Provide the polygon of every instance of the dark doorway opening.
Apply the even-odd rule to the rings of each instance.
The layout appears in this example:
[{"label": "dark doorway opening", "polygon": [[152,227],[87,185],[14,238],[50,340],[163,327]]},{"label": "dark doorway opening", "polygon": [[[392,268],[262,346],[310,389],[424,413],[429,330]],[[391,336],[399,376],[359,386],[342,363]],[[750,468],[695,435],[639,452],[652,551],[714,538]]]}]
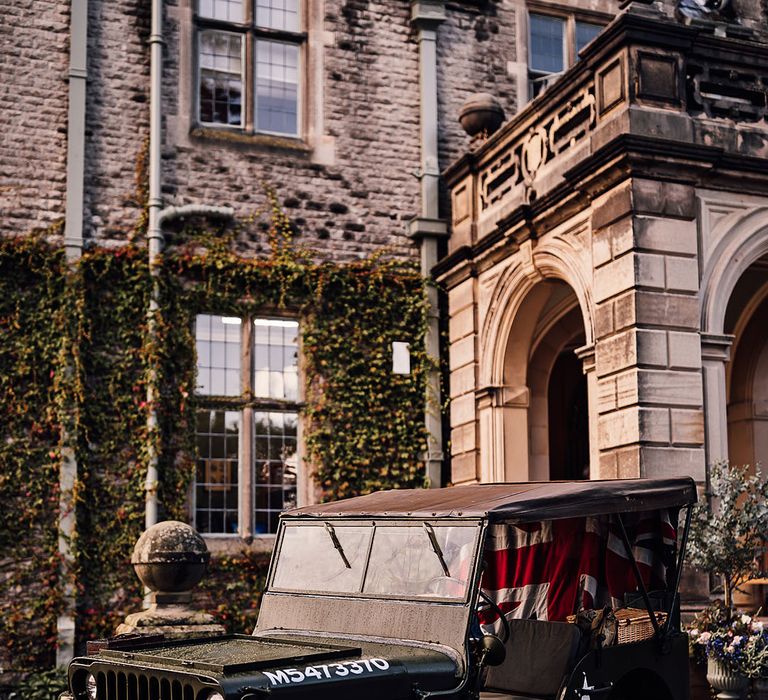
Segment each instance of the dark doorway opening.
[{"label": "dark doorway opening", "polygon": [[548,413],[550,480],[576,480],[589,479],[590,468],[589,429],[587,381],[582,369],[582,363],[571,347],[560,353],[555,362],[550,377],[548,392]]}]

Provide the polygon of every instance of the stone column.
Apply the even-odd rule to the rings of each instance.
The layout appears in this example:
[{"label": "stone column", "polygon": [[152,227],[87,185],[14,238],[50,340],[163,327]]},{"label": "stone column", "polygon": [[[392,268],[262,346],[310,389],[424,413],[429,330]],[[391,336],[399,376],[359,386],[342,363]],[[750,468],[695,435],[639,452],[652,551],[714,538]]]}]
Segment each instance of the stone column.
[{"label": "stone column", "polygon": [[601,479],[600,470],[597,423],[599,419],[597,396],[598,391],[597,378],[595,370],[595,345],[591,344],[576,349],[575,353],[582,362],[583,371],[587,380],[589,436],[590,458],[590,479]]},{"label": "stone column", "polygon": [[478,435],[476,402],[477,370],[477,358],[475,316],[475,277],[468,277],[448,290],[449,322],[450,413],[451,435],[451,481],[455,484],[476,481],[480,473],[478,469]]},{"label": "stone column", "polygon": [[686,474],[703,481],[705,473],[703,399],[699,334],[697,237],[694,188],[686,185],[635,178],[622,183],[595,200],[592,213],[596,342],[595,369],[598,387],[598,441],[601,476],[634,477],[657,477]]},{"label": "stone column", "polygon": [[726,365],[730,360],[730,351],[735,336],[729,335],[701,333],[701,349],[704,395],[705,431],[705,447],[707,464],[728,458],[728,437],[726,375]]}]

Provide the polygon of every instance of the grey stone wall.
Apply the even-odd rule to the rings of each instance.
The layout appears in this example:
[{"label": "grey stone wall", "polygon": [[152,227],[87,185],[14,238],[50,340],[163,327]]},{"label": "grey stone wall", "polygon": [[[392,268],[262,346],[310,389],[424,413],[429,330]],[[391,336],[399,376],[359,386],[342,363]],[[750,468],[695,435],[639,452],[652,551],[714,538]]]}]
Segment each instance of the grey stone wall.
[{"label": "grey stone wall", "polygon": [[[163,194],[166,204],[206,203],[232,205],[240,222],[265,211],[264,182],[273,187],[297,231],[297,242],[311,248],[319,258],[343,261],[385,248],[395,255],[416,256],[416,248],[405,234],[405,221],[419,213],[419,77],[417,36],[410,26],[410,3],[404,0],[324,0],[320,23],[310,29],[311,40],[322,46],[321,74],[321,115],[309,117],[322,127],[306,150],[266,139],[236,140],[196,129],[193,120],[193,51],[183,52],[184,40],[191,41],[192,0],[165,2]],[[10,6],[0,30],[5,39],[0,55],[4,89],[0,94],[0,119],[8,126],[0,135],[0,233],[24,233],[63,217],[65,204],[66,130],[69,3],[59,0],[30,0]],[[139,165],[148,135],[150,1],[146,0],[89,0],[86,154],[85,237],[103,244],[119,245],[134,235],[144,205],[140,188],[147,174]],[[514,50],[514,10],[494,1],[481,6],[451,4],[439,33],[439,63],[441,168],[460,154],[468,142],[457,122],[458,109],[466,96],[480,89],[495,93],[512,115],[516,91],[505,65]],[[257,254],[267,247],[263,224],[246,224],[239,240],[241,249]],[[321,141],[331,150],[311,149]]]},{"label": "grey stone wall", "polygon": [[459,110],[465,99],[473,93],[487,92],[499,99],[509,120],[518,110],[516,82],[508,70],[508,63],[517,60],[515,34],[516,28],[514,4],[492,0],[478,5],[470,3],[451,3],[447,5],[447,20],[441,25],[438,35],[438,58],[439,112],[441,125],[440,140],[440,164],[443,169],[463,153],[469,144],[469,139],[458,124]]},{"label": "grey stone wall", "polygon": [[3,3],[0,13],[0,155],[0,234],[15,235],[27,233],[36,228],[46,228],[63,216],[66,176],[67,70],[68,65],[69,3],[58,0],[17,0]]},{"label": "grey stone wall", "polygon": [[137,163],[148,133],[149,75],[149,39],[151,16],[151,3],[147,0],[90,0],[88,36],[88,86],[87,90],[84,236],[98,240],[114,242],[126,240],[134,229],[145,203],[139,198],[137,178],[141,177]]}]

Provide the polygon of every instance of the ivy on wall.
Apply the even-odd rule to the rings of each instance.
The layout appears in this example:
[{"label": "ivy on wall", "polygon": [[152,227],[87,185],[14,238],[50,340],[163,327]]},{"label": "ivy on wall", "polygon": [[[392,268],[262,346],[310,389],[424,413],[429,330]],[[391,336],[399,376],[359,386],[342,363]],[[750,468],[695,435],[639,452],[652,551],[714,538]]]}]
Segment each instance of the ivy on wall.
[{"label": "ivy on wall", "polygon": [[[384,488],[425,486],[422,457],[426,447],[423,406],[429,361],[423,346],[426,319],[425,283],[411,263],[379,257],[342,265],[317,263],[292,241],[292,227],[272,197],[269,258],[244,258],[233,252],[238,232],[199,227],[180,231],[160,262],[161,301],[155,338],[147,337],[147,312],[150,284],[145,249],[133,246],[87,252],[75,267],[67,267],[63,254],[35,238],[0,243],[0,460],[0,495],[6,508],[0,512],[3,552],[15,551],[1,560],[0,601],[7,601],[32,576],[28,599],[13,602],[19,612],[0,621],[0,645],[12,650],[12,664],[22,669],[51,664],[58,604],[57,520],[60,417],[66,424],[66,434],[75,436],[79,471],[76,552],[78,592],[77,627],[79,641],[109,634],[126,613],[139,609],[141,592],[128,560],[143,526],[147,444],[146,383],[153,367],[157,376],[160,462],[160,499],[163,517],[188,520],[187,498],[194,473],[195,356],[194,317],[201,312],[240,315],[284,311],[300,318],[305,394],[303,413],[305,454],[321,499],[341,498]],[[267,562],[263,556],[245,554],[217,559],[203,592],[211,610],[233,631],[251,631]],[[391,342],[410,343],[412,374],[395,376],[391,370]]]},{"label": "ivy on wall", "polygon": [[60,320],[64,305],[64,287],[61,271],[62,252],[50,249],[40,237],[0,241],[0,505],[0,667],[16,662],[42,666],[51,664],[58,602],[58,541],[57,537],[59,438],[55,385],[57,362],[61,348],[60,338],[49,330]]}]

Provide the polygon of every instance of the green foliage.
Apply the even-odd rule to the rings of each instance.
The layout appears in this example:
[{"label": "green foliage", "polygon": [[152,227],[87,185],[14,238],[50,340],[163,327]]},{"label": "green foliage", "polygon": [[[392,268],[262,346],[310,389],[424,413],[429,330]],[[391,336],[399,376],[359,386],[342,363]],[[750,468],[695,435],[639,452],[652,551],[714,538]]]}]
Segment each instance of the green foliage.
[{"label": "green foliage", "polygon": [[[423,406],[429,361],[424,349],[426,306],[424,282],[413,265],[380,257],[343,265],[318,264],[291,242],[292,228],[271,194],[270,256],[265,259],[242,258],[233,252],[238,231],[186,230],[161,259],[159,267],[161,300],[156,337],[149,337],[147,319],[150,279],[145,249],[131,246],[87,252],[76,265],[66,265],[63,252],[31,238],[0,242],[0,492],[5,507],[0,513],[0,660],[4,648],[18,670],[51,665],[61,582],[57,549],[58,481],[61,447],[74,447],[78,461],[76,565],[78,642],[111,634],[125,614],[139,609],[141,591],[128,560],[143,526],[148,439],[158,441],[162,517],[188,520],[187,497],[194,474],[195,355],[194,317],[202,312],[242,315],[283,310],[300,318],[305,381],[304,434],[308,464],[322,498],[346,497],[378,489],[424,485],[422,455],[426,447]],[[211,611],[233,631],[252,630],[267,563],[261,554],[218,559],[205,585]],[[412,374],[391,374],[391,341],[410,342]],[[148,436],[146,390],[150,377],[156,383],[159,432]]]},{"label": "green foliage", "polygon": [[27,677],[15,690],[16,696],[22,700],[53,700],[59,697],[60,694],[67,690],[67,671],[65,667],[59,667],[35,672]]},{"label": "green foliage", "polygon": [[251,633],[255,627],[261,595],[265,585],[270,556],[266,553],[255,553],[246,550],[238,554],[222,556],[212,558],[208,573],[199,586],[197,603],[215,616],[218,622],[224,625],[229,633]]},{"label": "green foliage", "polygon": [[62,252],[51,250],[40,238],[0,240],[0,503],[0,658],[7,657],[20,665],[43,666],[51,663],[58,602],[58,549],[57,545],[59,436],[56,384],[57,363],[61,350],[61,337],[49,330],[60,322],[64,306],[64,289],[61,265],[63,260]]},{"label": "green foliage", "polygon": [[726,606],[730,609],[733,591],[740,582],[748,578],[765,575],[761,555],[765,548],[765,541],[768,536],[768,483],[759,472],[751,476],[749,467],[730,466],[723,461],[713,465],[710,474],[710,492],[711,500],[695,506],[689,538],[688,557],[691,564],[722,577],[726,599]]}]

